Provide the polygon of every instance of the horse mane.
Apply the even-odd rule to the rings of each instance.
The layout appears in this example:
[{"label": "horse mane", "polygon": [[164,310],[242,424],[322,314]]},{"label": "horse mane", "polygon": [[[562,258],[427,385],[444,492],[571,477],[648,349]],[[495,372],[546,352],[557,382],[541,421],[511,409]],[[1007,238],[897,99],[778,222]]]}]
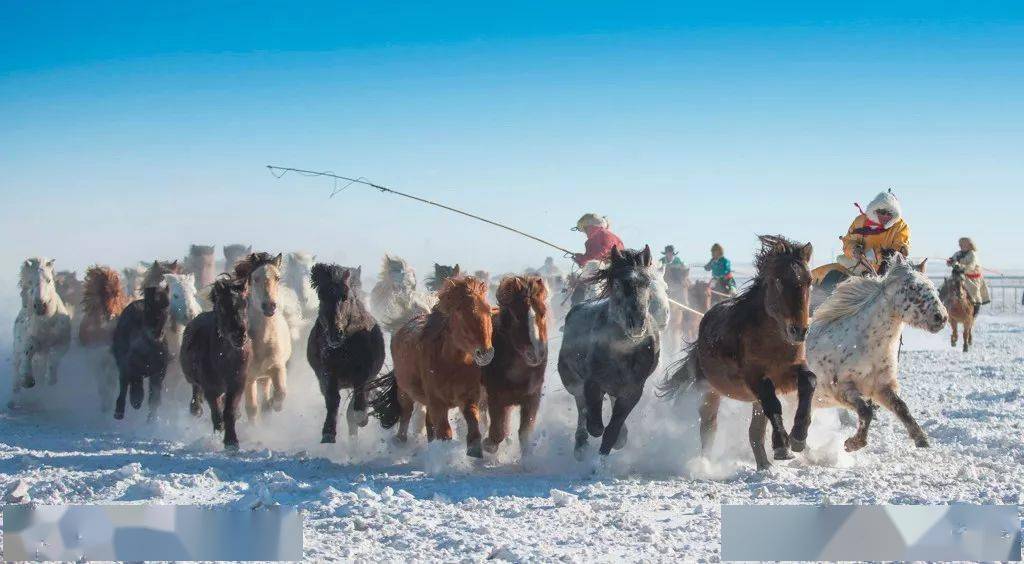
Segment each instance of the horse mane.
[{"label": "horse mane", "polygon": [[272,255],[267,252],[254,252],[240,258],[234,265],[232,275],[237,279],[248,279],[254,271],[265,265],[274,263],[276,260],[276,255]]},{"label": "horse mane", "polygon": [[143,287],[158,286],[163,280],[164,274],[184,274],[184,267],[178,260],[173,261],[157,261],[148,267],[143,279]]},{"label": "horse mane", "polygon": [[611,290],[610,282],[614,279],[622,277],[633,271],[642,271],[653,280],[658,277],[653,274],[654,266],[646,267],[643,264],[642,250],[630,249],[620,250],[621,258],[617,260],[611,259],[609,265],[598,269],[589,275],[581,276],[577,284],[594,285],[599,289],[596,299],[601,299],[610,296]]},{"label": "horse mane", "polygon": [[128,302],[128,298],[121,283],[120,275],[112,268],[99,265],[94,265],[87,269],[85,276],[82,303],[83,309],[86,315],[105,315],[113,317],[119,315]]},{"label": "horse mane", "polygon": [[814,321],[826,323],[854,315],[876,300],[884,291],[889,282],[905,276],[913,271],[909,264],[896,262],[890,268],[886,276],[869,276],[861,277],[853,276],[837,285],[832,295],[814,311]]},{"label": "horse mane", "polygon": [[470,308],[477,297],[485,296],[488,288],[485,282],[474,277],[468,276],[461,276],[447,279],[437,294],[438,301],[427,316],[423,332],[424,338],[432,340],[441,338],[444,329],[447,325],[449,314],[454,311]]},{"label": "horse mane", "polygon": [[501,306],[506,306],[517,300],[525,297],[543,303],[547,303],[548,295],[546,285],[541,277],[534,275],[525,276],[509,275],[501,279],[496,292],[497,303]]},{"label": "horse mane", "polygon": [[316,263],[311,270],[311,285],[314,290],[328,289],[343,285],[345,273],[348,272],[348,268],[332,263]]},{"label": "horse mane", "polygon": [[236,278],[227,273],[222,273],[210,286],[209,298],[215,307],[217,306],[221,296],[235,292],[243,293],[247,291],[248,287],[248,278]]},{"label": "horse mane", "polygon": [[214,253],[214,246],[206,245],[199,245],[194,244],[190,245],[189,256],[212,256]]}]

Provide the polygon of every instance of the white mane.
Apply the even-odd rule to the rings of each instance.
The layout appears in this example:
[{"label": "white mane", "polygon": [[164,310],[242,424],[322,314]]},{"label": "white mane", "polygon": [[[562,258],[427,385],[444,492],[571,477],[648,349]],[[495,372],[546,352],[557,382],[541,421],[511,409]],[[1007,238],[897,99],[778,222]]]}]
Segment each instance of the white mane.
[{"label": "white mane", "polygon": [[908,263],[894,262],[885,277],[871,276],[860,277],[854,276],[837,285],[833,294],[824,301],[814,312],[814,321],[825,323],[852,316],[861,311],[883,294],[887,286],[893,281],[902,280],[908,275],[912,275],[913,270]]}]

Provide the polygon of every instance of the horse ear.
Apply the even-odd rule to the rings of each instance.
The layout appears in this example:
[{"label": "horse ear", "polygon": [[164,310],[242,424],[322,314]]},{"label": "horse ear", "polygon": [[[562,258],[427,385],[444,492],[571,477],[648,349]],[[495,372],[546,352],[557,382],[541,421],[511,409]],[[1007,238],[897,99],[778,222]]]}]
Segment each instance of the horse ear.
[{"label": "horse ear", "polygon": [[651,251],[649,245],[645,245],[645,246],[641,254],[642,263],[646,268],[652,264],[652,256]]},{"label": "horse ear", "polygon": [[461,269],[459,264],[456,264],[453,270],[452,277],[457,277],[461,275]]},{"label": "horse ear", "polygon": [[800,257],[804,262],[809,263],[811,259],[813,251],[812,243],[808,243],[802,247],[800,251]]},{"label": "horse ear", "polygon": [[50,259],[46,261],[45,266],[49,268],[52,268],[55,262],[55,259]]},{"label": "horse ear", "polygon": [[278,268],[280,268],[282,264],[283,260],[283,256],[280,252],[273,260],[273,265]]},{"label": "horse ear", "polygon": [[622,258],[622,254],[618,246],[613,245],[610,252],[610,257],[613,261],[617,261]]},{"label": "horse ear", "polygon": [[341,280],[346,282],[350,280],[351,276],[351,272],[348,268],[344,269],[343,270],[341,278]]},{"label": "horse ear", "polygon": [[928,262],[928,258],[926,257],[925,259],[921,261],[918,265],[915,266],[915,270],[919,272],[924,273],[926,272],[926,263]]}]

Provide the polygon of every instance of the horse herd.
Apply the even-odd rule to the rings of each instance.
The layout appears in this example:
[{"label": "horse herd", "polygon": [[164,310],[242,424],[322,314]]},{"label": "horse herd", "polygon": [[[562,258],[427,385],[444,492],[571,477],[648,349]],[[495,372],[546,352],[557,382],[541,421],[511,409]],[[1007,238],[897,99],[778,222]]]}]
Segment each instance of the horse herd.
[{"label": "horse herd", "polygon": [[[52,385],[74,331],[81,347],[95,352],[95,372],[102,410],[124,419],[127,401],[137,410],[146,398],[144,382],[148,380],[149,418],[157,416],[165,387],[191,386],[190,413],[199,417],[206,408],[227,449],[238,449],[236,422],[243,401],[250,422],[285,405],[291,352],[305,341],[306,359],[317,378],[327,408],[320,440],[335,443],[341,389],[353,390],[345,417],[350,436],[375,416],[386,429],[398,425],[395,442],[425,432],[428,440],[452,440],[449,410],[458,409],[465,420],[467,456],[496,452],[507,439],[512,408],[520,407],[518,437],[524,459],[529,456],[551,344],[561,339],[556,368],[578,411],[573,454],[582,459],[590,437],[600,437],[600,455],[627,445],[627,420],[659,362],[663,335],[677,319],[662,273],[653,264],[650,248],[613,250],[608,260],[579,279],[593,294],[570,307],[560,330],[552,301],[552,281],[535,274],[507,274],[492,288],[482,276],[465,276],[460,268],[437,265],[425,291],[418,290],[415,273],[404,260],[387,254],[368,300],[362,289],[361,269],[320,262],[307,253],[272,254],[237,245],[225,246],[224,273],[218,275],[212,247],[193,245],[185,261],[154,261],[141,268],[118,271],[102,265],[89,268],[80,289],[59,288],[53,259],[29,258],[20,267],[22,309],[15,322],[13,405],[43,374]],[[736,296],[711,305],[707,289],[696,289],[696,298],[706,302],[684,357],[671,367],[657,394],[667,399],[688,391],[699,395],[700,442],[705,453],[714,439],[719,405],[723,397],[753,404],[748,438],[759,469],[770,467],[764,437],[770,423],[773,457],[780,461],[804,449],[814,408],[839,406],[859,415],[856,432],[845,443],[850,452],[865,446],[876,402],[895,413],[919,448],[928,446],[927,437],[897,393],[898,344],[904,323],[937,333],[949,318],[932,282],[901,255],[895,255],[884,275],[843,281],[810,318],[811,247],[780,236],[761,236],[754,279]],[[796,394],[796,413],[788,432],[783,418],[781,398]],[[385,372],[385,333],[389,333],[392,368]],[[610,418],[602,416],[605,397],[611,400]]]}]

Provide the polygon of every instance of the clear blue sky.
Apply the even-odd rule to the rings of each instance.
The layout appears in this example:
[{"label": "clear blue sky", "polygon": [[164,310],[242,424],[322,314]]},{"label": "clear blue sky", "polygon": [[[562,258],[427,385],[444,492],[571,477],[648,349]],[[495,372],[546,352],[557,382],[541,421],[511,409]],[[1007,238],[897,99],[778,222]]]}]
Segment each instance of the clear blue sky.
[{"label": "clear blue sky", "polygon": [[269,250],[310,249],[329,259],[375,267],[384,250],[409,256],[421,267],[433,260],[500,272],[540,263],[549,251],[495,229],[356,187],[329,201],[330,183],[297,177],[274,180],[263,167],[270,163],[362,176],[503,220],[569,246],[583,243],[569,228],[585,210],[607,214],[628,245],[675,243],[687,260],[705,259],[710,243],[720,240],[736,262],[748,262],[756,233],[780,233],[816,244],[816,264],[825,261],[855,213],[853,206],[892,185],[901,198],[913,232],[913,255],[948,256],[961,234],[974,236],[988,265],[1024,268],[1021,190],[1024,162],[1024,3],[1008,2],[708,3],[704,5],[572,2],[447,4],[320,3],[208,2],[2,2],[0,43],[0,237],[0,281],[12,281],[19,259],[44,254],[71,268],[183,255],[188,243],[250,242]]}]

